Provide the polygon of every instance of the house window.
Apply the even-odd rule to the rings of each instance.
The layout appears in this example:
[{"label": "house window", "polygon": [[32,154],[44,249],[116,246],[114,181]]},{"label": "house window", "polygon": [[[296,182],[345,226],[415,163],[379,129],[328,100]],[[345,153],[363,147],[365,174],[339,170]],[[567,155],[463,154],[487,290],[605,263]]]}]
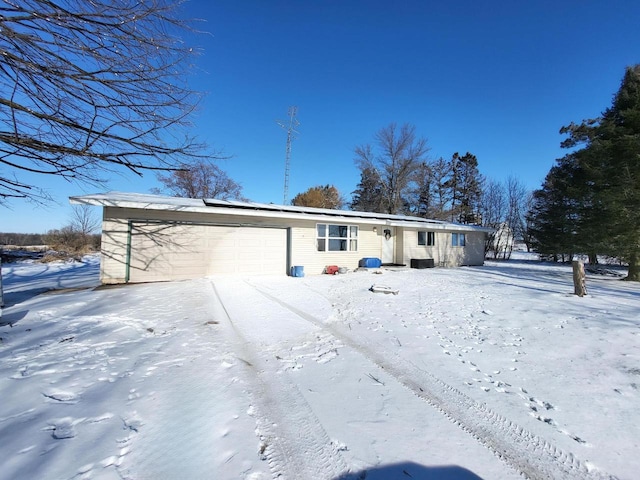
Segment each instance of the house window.
[{"label": "house window", "polygon": [[421,246],[434,246],[435,244],[435,232],[421,231],[417,231],[418,237],[418,245]]},{"label": "house window", "polygon": [[317,251],[357,251],[358,226],[325,224],[317,224]]},{"label": "house window", "polygon": [[463,233],[452,233],[452,246],[455,247],[463,247],[466,245],[466,241],[465,234]]}]

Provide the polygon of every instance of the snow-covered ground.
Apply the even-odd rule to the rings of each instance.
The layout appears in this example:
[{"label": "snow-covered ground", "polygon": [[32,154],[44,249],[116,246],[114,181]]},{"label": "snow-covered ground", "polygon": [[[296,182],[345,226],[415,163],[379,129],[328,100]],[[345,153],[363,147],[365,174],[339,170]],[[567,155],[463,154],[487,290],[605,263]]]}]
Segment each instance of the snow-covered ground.
[{"label": "snow-covered ground", "polygon": [[[191,281],[98,288],[97,257],[87,257],[84,263],[35,264],[21,263],[2,266],[6,305],[0,323],[0,479],[342,479],[393,479],[638,478],[640,459],[640,285],[601,275],[588,276],[586,298],[574,297],[570,267],[526,261],[489,262],[483,267],[448,269],[359,271],[337,276],[285,277],[217,277]],[[399,291],[396,295],[369,291],[373,284]]]}]

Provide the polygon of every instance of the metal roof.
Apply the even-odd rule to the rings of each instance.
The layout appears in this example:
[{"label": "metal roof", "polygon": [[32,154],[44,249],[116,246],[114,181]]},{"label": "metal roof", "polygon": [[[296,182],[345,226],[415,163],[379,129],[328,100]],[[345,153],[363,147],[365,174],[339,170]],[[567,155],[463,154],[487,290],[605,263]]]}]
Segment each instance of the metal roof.
[{"label": "metal roof", "polygon": [[409,226],[443,230],[474,231],[494,231],[483,227],[460,224],[411,216],[344,210],[327,209],[247,202],[232,201],[213,199],[195,199],[136,193],[114,192],[101,193],[70,197],[70,203],[75,204],[84,204],[107,207],[194,212],[203,213],[214,213],[226,215],[239,215],[297,219],[304,218],[319,221],[327,221],[332,218],[355,221],[359,223],[376,224],[382,223],[392,226]]}]

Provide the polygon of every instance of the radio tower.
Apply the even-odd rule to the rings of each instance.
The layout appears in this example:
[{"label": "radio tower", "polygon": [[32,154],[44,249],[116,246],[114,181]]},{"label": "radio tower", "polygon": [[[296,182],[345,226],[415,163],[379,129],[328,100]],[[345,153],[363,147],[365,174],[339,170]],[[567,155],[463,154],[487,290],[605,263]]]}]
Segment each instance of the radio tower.
[{"label": "radio tower", "polygon": [[296,118],[297,110],[297,106],[290,106],[288,110],[288,124],[281,121],[277,121],[278,125],[287,131],[286,155],[285,166],[284,189],[284,195],[283,204],[286,205],[288,200],[289,178],[291,148],[291,144],[298,132],[294,129],[300,125]]}]

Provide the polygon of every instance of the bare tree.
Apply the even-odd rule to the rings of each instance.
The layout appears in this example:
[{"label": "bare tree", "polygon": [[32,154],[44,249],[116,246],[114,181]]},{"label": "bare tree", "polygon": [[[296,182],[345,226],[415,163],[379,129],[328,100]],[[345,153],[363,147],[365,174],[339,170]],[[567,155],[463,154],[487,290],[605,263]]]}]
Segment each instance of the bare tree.
[{"label": "bare tree", "polygon": [[445,220],[450,216],[448,210],[452,197],[451,192],[447,185],[447,179],[452,175],[452,167],[450,162],[441,157],[438,158],[438,159],[431,163],[431,169],[434,193],[434,209],[433,214],[429,217],[434,219]]},{"label": "bare tree", "polygon": [[[168,175],[158,174],[157,178],[171,195],[190,198],[214,198],[222,200],[227,200],[231,199],[240,200],[245,200],[242,194],[242,187],[232,179],[221,169],[211,161],[203,160],[198,160],[191,165],[188,169],[170,172]],[[154,189],[154,192],[161,193],[162,189]]]},{"label": "bare tree", "polygon": [[425,160],[428,149],[426,139],[416,137],[414,125],[405,124],[399,128],[393,123],[375,133],[376,150],[369,144],[356,147],[355,152],[355,161],[360,170],[371,169],[375,170],[380,178],[384,200],[384,206],[388,213],[394,214],[403,212],[405,199],[411,188],[411,183],[415,178],[416,171]]},{"label": "bare tree", "polygon": [[528,232],[527,221],[526,217],[531,199],[531,194],[518,178],[511,176],[505,182],[487,181],[483,189],[481,207],[482,225],[496,229],[488,238],[486,253],[492,251],[493,257],[506,259],[510,258],[516,240],[523,240],[527,244]]},{"label": "bare tree", "polygon": [[202,147],[186,135],[187,117],[198,103],[199,95],[188,87],[186,76],[194,51],[181,40],[180,35],[190,32],[189,23],[178,18],[177,10],[182,2],[169,0],[129,1],[94,0],[25,0],[7,1],[0,4],[0,50],[3,54],[0,69],[0,204],[12,196],[37,200],[47,193],[38,189],[32,177],[21,179],[32,173],[59,176],[69,180],[99,184],[106,172],[123,169],[139,175],[148,170],[175,170],[199,156]]},{"label": "bare tree", "polygon": [[[523,239],[526,235],[526,217],[530,192],[526,188],[523,183],[514,176],[509,176],[506,182],[506,187],[508,202],[508,211],[506,221],[513,233],[514,239]],[[514,242],[511,243],[511,250],[507,253],[510,257]]]},{"label": "bare tree", "polygon": [[481,206],[482,225],[495,230],[488,236],[485,246],[485,254],[492,253],[493,258],[497,258],[504,252],[507,239],[503,237],[509,234],[506,228],[505,221],[507,214],[507,200],[504,186],[500,182],[489,180],[485,185],[482,193]]},{"label": "bare tree", "polygon": [[101,221],[96,217],[94,207],[84,204],[82,205],[74,205],[72,208],[72,213],[70,225],[74,231],[79,232],[81,235],[88,236],[99,230]]}]

